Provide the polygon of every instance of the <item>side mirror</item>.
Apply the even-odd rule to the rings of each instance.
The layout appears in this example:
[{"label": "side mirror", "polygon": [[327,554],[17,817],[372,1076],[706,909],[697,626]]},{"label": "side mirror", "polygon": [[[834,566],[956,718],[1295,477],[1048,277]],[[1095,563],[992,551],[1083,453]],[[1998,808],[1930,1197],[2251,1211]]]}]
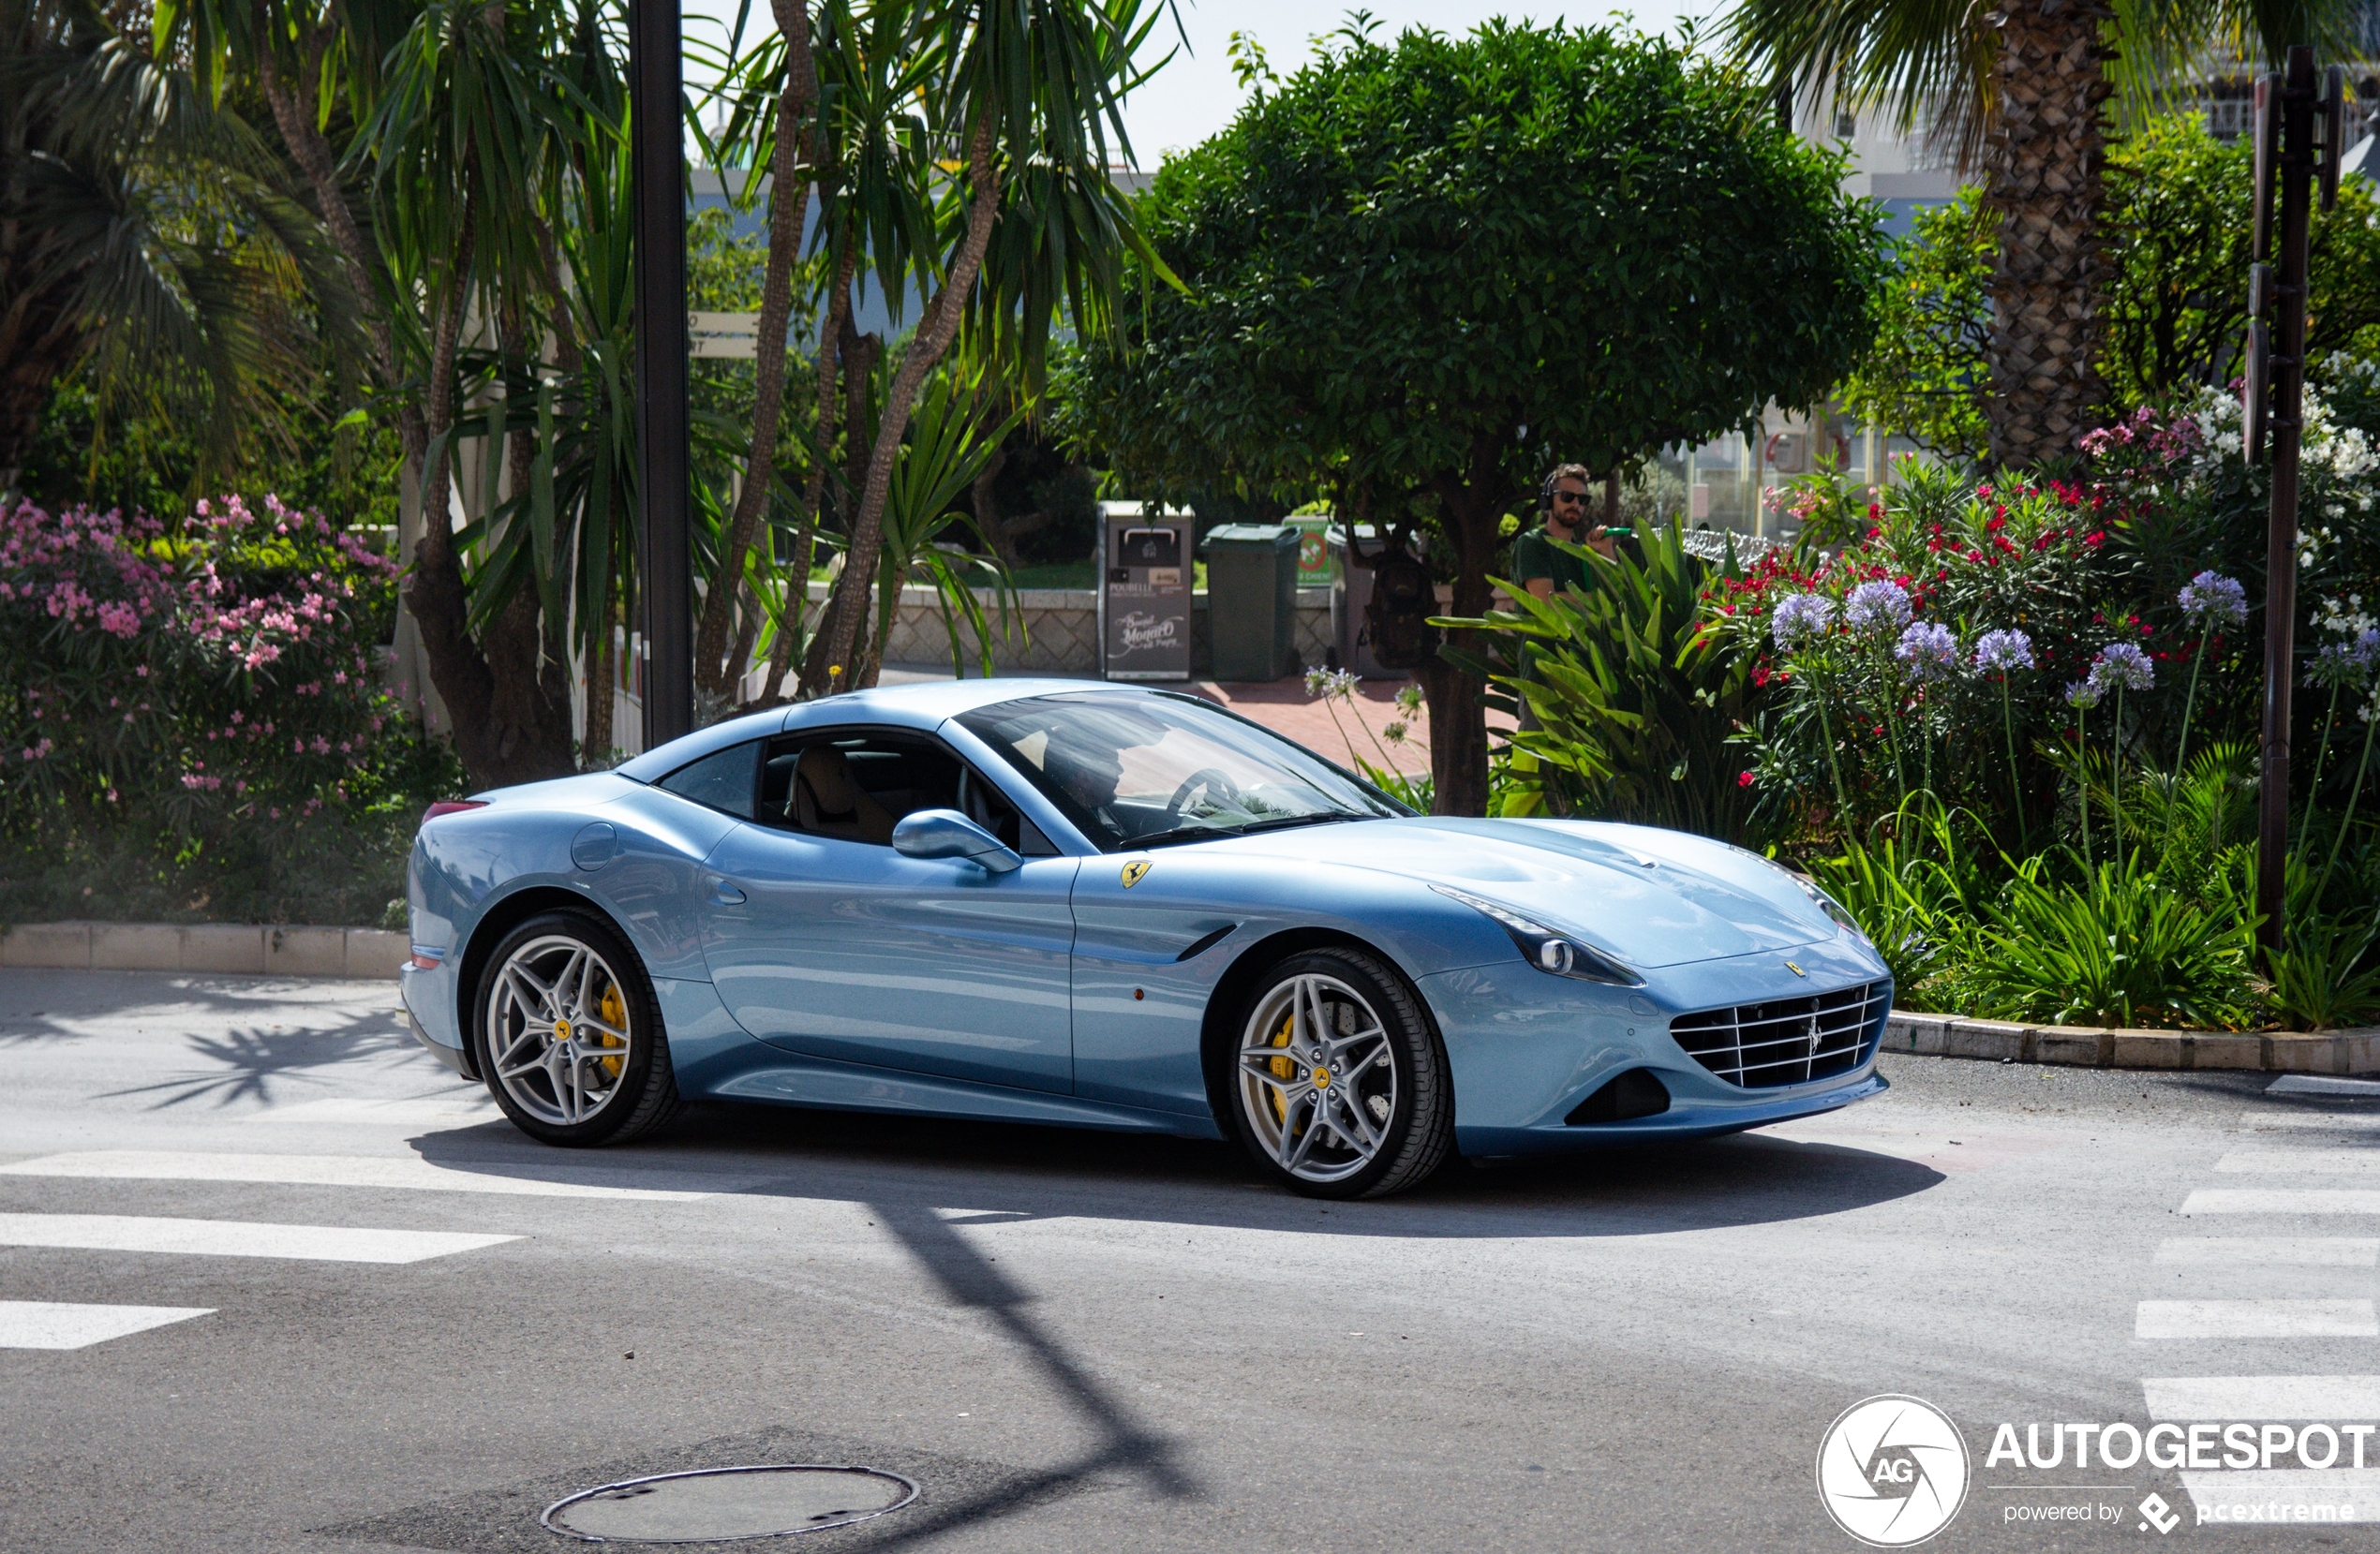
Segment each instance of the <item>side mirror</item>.
[{"label": "side mirror", "polygon": [[904,856],[922,859],[958,858],[971,860],[994,875],[1019,869],[1024,860],[973,820],[954,809],[933,808],[912,812],[895,825],[891,839],[894,850]]}]

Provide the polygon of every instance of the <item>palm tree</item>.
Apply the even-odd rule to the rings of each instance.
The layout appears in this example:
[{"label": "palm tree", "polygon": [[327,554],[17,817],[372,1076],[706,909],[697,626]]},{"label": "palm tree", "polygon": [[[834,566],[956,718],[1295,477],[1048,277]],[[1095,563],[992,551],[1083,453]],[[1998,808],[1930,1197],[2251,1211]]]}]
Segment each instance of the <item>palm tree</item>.
[{"label": "palm tree", "polygon": [[1993,459],[2003,465],[2030,465],[2068,453],[2105,407],[2100,357],[2102,166],[2111,95],[2128,110],[2151,106],[2213,50],[2278,61],[2291,43],[2310,43],[2343,55],[2358,52],[2364,0],[1742,0],[1721,27],[1738,60],[1756,77],[1803,91],[1828,90],[1848,106],[1889,106],[1905,134],[1921,128],[1983,181],[1985,203],[1999,218],[1986,403]]},{"label": "palm tree", "polygon": [[310,387],[320,342],[342,343],[355,315],[355,296],[275,157],[236,112],[215,103],[187,72],[153,59],[146,37],[125,37],[89,0],[0,0],[0,494],[11,490],[55,381],[79,365],[91,373],[108,404],[201,418],[212,475],[228,468],[257,435],[287,434],[273,392]]},{"label": "palm tree", "polygon": [[[1141,67],[1135,55],[1170,7],[1170,0],[910,0],[917,48],[934,66],[935,81],[920,99],[927,123],[900,176],[906,188],[934,193],[940,213],[918,324],[901,348],[852,506],[846,565],[806,660],[799,693],[807,699],[870,683],[856,654],[883,540],[886,501],[917,397],[965,325],[979,333],[992,353],[1036,377],[1054,318],[1065,306],[1081,332],[1102,329],[1118,299],[1124,257],[1135,253],[1170,282],[1108,171],[1109,132],[1128,158],[1119,106],[1121,96],[1165,62]],[[864,209],[871,191],[862,180],[854,195]]]}]

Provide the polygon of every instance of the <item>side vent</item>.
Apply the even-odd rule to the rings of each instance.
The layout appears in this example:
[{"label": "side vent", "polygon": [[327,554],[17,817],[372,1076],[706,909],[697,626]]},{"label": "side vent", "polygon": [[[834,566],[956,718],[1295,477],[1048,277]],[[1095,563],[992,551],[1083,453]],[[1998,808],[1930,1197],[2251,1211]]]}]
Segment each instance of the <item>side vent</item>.
[{"label": "side vent", "polygon": [[1649,1070],[1638,1069],[1622,1073],[1593,1092],[1565,1117],[1566,1125],[1576,1126],[1624,1121],[1662,1114],[1670,1108],[1671,1096],[1659,1078]]}]

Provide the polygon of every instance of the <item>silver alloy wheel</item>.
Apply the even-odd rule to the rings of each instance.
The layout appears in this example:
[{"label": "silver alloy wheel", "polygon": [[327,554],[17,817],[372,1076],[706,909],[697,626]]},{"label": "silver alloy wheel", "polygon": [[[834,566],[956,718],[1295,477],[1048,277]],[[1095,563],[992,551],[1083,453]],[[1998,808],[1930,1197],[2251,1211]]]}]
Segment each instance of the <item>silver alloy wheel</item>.
[{"label": "silver alloy wheel", "polygon": [[1249,1018],[1237,1060],[1242,1117],[1281,1169],[1302,1180],[1322,1184],[1346,1179],[1370,1165],[1386,1142],[1400,1097],[1388,1029],[1368,1000],[1348,984],[1326,975],[1302,974],[1285,980],[1266,994]]},{"label": "silver alloy wheel", "polygon": [[498,969],[484,1015],[491,1076],[521,1109],[539,1121],[560,1127],[586,1122],[617,1098],[631,1049],[626,994],[611,966],[590,946],[565,935],[547,935],[531,940],[516,948]]}]

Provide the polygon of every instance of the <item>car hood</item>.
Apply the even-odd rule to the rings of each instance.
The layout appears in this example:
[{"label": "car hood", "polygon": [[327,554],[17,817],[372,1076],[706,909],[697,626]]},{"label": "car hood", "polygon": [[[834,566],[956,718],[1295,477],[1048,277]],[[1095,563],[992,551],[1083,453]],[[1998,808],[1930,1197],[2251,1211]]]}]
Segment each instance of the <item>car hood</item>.
[{"label": "car hood", "polygon": [[1640,970],[1799,946],[1833,938],[1839,930],[1789,879],[1757,858],[1700,836],[1646,827],[1586,822],[1432,818],[1312,826],[1204,845],[1393,874],[1485,897],[1552,927],[1569,932]]}]

